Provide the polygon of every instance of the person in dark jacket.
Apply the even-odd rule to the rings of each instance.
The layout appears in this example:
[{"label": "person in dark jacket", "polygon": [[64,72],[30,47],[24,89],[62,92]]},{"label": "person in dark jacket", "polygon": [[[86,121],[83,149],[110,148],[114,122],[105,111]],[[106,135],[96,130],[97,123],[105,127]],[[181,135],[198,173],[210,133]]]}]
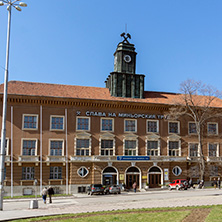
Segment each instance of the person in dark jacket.
[{"label": "person in dark jacket", "polygon": [[48,191],[49,199],[49,203],[52,203],[52,195],[54,195],[54,191],[52,187],[50,186],[49,185]]}]

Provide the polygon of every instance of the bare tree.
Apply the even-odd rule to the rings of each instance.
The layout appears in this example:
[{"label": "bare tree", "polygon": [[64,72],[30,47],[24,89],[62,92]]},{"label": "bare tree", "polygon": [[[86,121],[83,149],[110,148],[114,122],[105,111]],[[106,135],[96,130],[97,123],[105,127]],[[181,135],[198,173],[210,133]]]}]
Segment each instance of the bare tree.
[{"label": "bare tree", "polygon": [[213,118],[221,118],[222,114],[220,113],[219,108],[222,108],[222,102],[220,99],[222,93],[211,86],[203,84],[199,81],[189,80],[185,80],[187,81],[182,82],[180,86],[180,93],[177,98],[173,105],[170,109],[169,116],[170,119],[177,119],[185,115],[189,116],[195,124],[195,132],[198,138],[198,160],[200,172],[200,179],[203,179],[205,174],[206,168],[206,159],[204,155],[203,148],[204,129],[205,129],[206,122]]}]

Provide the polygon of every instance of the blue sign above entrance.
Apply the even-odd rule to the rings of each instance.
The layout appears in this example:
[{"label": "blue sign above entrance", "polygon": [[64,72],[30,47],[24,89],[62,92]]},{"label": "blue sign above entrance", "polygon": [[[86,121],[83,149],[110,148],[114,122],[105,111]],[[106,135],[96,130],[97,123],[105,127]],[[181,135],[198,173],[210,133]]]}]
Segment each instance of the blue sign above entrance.
[{"label": "blue sign above entrance", "polygon": [[150,160],[150,157],[148,156],[117,156],[117,160],[122,161],[145,161]]}]

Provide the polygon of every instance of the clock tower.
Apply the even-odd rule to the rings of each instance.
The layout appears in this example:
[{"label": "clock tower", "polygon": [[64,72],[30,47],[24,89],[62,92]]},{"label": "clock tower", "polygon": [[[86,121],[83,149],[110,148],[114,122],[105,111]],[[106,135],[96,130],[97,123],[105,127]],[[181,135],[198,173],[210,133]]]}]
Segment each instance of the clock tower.
[{"label": "clock tower", "polygon": [[120,97],[139,98],[143,98],[144,88],[144,78],[145,76],[141,74],[136,74],[136,57],[137,53],[135,52],[135,48],[133,44],[129,43],[128,39],[131,39],[131,36],[128,32],[127,34],[123,33],[121,35],[124,39],[123,41],[119,43],[116,50],[114,54],[114,72],[111,72],[106,81],[105,81],[107,89],[108,87],[112,96]]}]

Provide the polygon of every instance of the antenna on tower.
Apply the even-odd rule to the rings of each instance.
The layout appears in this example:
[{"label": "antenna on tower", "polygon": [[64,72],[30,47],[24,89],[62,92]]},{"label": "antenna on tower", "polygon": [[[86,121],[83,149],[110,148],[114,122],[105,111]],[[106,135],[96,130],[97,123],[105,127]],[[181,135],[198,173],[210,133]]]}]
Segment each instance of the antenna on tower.
[{"label": "antenna on tower", "polygon": [[127,33],[127,22],[125,25],[125,33]]}]

